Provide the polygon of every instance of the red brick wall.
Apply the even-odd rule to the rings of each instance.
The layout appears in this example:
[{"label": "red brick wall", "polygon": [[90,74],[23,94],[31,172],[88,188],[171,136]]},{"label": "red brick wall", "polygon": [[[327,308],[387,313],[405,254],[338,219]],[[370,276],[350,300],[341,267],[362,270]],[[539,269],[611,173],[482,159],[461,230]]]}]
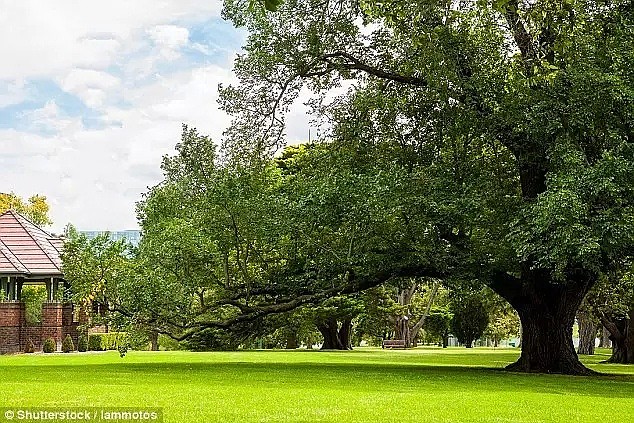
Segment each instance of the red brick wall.
[{"label": "red brick wall", "polygon": [[78,323],[72,323],[72,306],[55,303],[44,303],[42,309],[42,320],[40,325],[30,326],[26,325],[24,304],[15,302],[0,302],[0,353],[23,352],[29,339],[33,342],[36,351],[41,351],[44,340],[50,337],[56,341],[58,349],[61,349],[61,343],[66,335],[71,335],[75,346],[77,346],[78,336]]},{"label": "red brick wall", "polygon": [[23,303],[13,302],[0,302],[0,353],[16,352],[20,351],[21,343],[21,328],[25,325],[24,314],[25,307]]}]

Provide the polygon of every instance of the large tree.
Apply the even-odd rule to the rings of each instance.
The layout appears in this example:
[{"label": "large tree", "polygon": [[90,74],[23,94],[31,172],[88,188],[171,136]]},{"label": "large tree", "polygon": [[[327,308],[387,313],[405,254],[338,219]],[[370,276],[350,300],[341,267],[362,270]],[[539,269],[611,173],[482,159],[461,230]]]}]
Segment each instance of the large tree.
[{"label": "large tree", "polygon": [[[421,223],[427,230],[412,233],[425,236],[408,244],[462,258],[435,273],[470,273],[489,285],[517,310],[523,327],[522,354],[511,370],[579,374],[590,373],[577,359],[571,337],[576,310],[599,276],[611,263],[631,253],[633,229],[632,211],[634,87],[634,13],[631,1],[617,0],[502,0],[350,1],[288,0],[274,13],[245,7],[242,0],[225,0],[225,16],[252,32],[234,67],[241,84],[223,89],[221,104],[236,117],[225,138],[226,153],[234,157],[258,157],[275,149],[283,139],[284,113],[305,87],[317,94],[313,111],[329,122],[333,141],[357,145],[357,150],[373,148],[392,158],[379,164],[397,163],[417,178],[404,178],[405,191],[415,192],[429,209]],[[398,273],[404,276],[429,275],[429,260],[417,264],[415,254]],[[403,231],[412,216],[403,213],[384,230]],[[385,280],[397,267],[389,265],[382,277],[366,272],[364,286]],[[346,80],[347,93],[332,99],[327,94]]]}]

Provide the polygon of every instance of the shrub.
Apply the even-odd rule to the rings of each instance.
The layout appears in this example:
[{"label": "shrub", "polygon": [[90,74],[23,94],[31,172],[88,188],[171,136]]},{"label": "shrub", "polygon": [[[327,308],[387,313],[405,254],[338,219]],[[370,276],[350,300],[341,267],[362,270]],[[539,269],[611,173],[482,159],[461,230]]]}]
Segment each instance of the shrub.
[{"label": "shrub", "polygon": [[450,306],[450,311],[454,314],[450,323],[451,331],[458,339],[462,343],[468,348],[472,347],[473,342],[482,336],[484,331],[489,323],[489,315],[485,305],[483,299],[476,295],[471,296],[464,296],[458,301],[454,301]]},{"label": "shrub", "polygon": [[185,348],[194,351],[225,351],[236,350],[240,342],[225,331],[213,328],[209,328],[198,332],[182,343]]},{"label": "shrub", "polygon": [[24,351],[26,353],[34,353],[35,351],[35,347],[33,341],[30,339],[28,339]]},{"label": "shrub", "polygon": [[127,345],[126,337],[126,333],[122,332],[111,332],[109,333],[100,333],[90,334],[88,338],[88,349],[92,351],[97,351],[116,350],[122,346]]},{"label": "shrub", "polygon": [[62,352],[67,353],[73,352],[75,348],[74,345],[73,341],[70,335],[67,335],[64,339],[62,343]]},{"label": "shrub", "polygon": [[86,352],[88,349],[89,345],[88,341],[88,337],[84,334],[81,334],[78,339],[78,343],[77,348],[79,352]]},{"label": "shrub", "polygon": [[43,352],[46,353],[52,353],[56,351],[56,343],[54,339],[52,338],[48,338],[44,341],[43,346]]}]

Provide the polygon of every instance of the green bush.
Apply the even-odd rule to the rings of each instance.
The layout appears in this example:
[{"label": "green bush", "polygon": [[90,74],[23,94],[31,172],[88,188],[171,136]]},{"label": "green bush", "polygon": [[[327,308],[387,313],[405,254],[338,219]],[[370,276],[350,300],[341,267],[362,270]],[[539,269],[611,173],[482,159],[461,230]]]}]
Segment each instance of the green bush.
[{"label": "green bush", "polygon": [[186,349],[194,351],[227,351],[236,350],[239,345],[239,341],[223,330],[212,328],[208,328],[196,333],[187,340],[182,342],[182,344]]},{"label": "green bush", "polygon": [[90,334],[88,338],[88,349],[92,351],[99,351],[116,350],[123,346],[127,344],[125,332],[111,332],[109,333],[100,333]]},{"label": "green bush", "polygon": [[181,350],[183,349],[179,342],[170,337],[166,335],[160,334],[158,338],[159,348],[162,350],[170,351]]},{"label": "green bush", "polygon": [[21,293],[21,300],[25,305],[25,318],[28,324],[34,325],[41,323],[42,315],[42,306],[45,302],[47,298],[47,289],[43,286],[23,286]]},{"label": "green bush", "polygon": [[52,338],[48,338],[44,341],[43,346],[43,352],[46,353],[52,353],[56,351],[56,343],[54,339]]},{"label": "green bush", "polygon": [[26,353],[34,353],[35,351],[35,347],[33,341],[30,339],[29,339],[26,344],[24,351]]},{"label": "green bush", "polygon": [[78,343],[77,348],[79,352],[86,352],[88,349],[89,344],[88,343],[88,338],[85,334],[81,334],[78,339]]},{"label": "green bush", "polygon": [[67,335],[64,339],[62,343],[62,352],[64,353],[68,353],[73,352],[75,348],[74,345],[73,341],[70,335]]}]

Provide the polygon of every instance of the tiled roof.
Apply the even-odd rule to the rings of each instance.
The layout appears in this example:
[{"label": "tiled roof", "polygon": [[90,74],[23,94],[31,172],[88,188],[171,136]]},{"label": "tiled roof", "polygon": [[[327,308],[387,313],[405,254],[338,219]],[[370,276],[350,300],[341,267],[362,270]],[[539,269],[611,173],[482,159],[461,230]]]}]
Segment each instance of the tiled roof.
[{"label": "tiled roof", "polygon": [[0,273],[7,274],[41,275],[62,276],[60,254],[64,242],[59,238],[55,237],[43,230],[15,211],[9,210],[0,215]]}]

